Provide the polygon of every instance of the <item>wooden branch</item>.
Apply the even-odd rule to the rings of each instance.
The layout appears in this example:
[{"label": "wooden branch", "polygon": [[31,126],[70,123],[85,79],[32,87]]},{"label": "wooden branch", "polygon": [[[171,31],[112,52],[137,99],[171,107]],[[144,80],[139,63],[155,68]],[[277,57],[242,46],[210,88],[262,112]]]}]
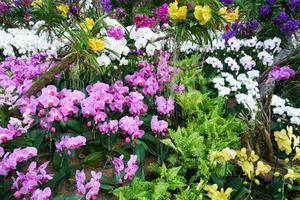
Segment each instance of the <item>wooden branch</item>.
[{"label": "wooden branch", "polygon": [[37,94],[41,89],[54,79],[56,75],[61,73],[67,69],[69,68],[70,64],[74,63],[73,62],[72,59],[68,58],[66,58],[64,59],[54,67],[53,67],[48,71],[44,72],[33,84],[30,88],[25,94],[25,96],[30,97]]}]

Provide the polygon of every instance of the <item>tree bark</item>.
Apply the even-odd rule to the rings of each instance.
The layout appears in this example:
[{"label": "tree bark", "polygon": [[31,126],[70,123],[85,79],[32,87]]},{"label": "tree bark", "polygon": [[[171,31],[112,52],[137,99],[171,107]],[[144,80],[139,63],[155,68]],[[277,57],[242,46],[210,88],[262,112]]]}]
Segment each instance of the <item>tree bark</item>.
[{"label": "tree bark", "polygon": [[54,79],[56,75],[61,73],[64,71],[69,68],[70,64],[74,63],[73,62],[70,58],[67,58],[63,60],[58,64],[54,67],[53,67],[48,71],[44,72],[33,84],[30,88],[25,94],[25,96],[30,97],[37,94],[41,89]]}]

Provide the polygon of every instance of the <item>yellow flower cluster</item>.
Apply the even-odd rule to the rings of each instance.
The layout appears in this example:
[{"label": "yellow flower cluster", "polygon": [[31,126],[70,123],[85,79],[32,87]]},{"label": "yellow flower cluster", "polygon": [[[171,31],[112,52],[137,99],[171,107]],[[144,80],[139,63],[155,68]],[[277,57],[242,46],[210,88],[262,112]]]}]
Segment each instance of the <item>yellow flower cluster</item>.
[{"label": "yellow flower cluster", "polygon": [[93,19],[89,18],[85,18],[85,22],[84,23],[80,23],[80,26],[84,29],[89,31],[92,30],[93,27],[95,23]]},{"label": "yellow flower cluster", "polygon": [[[266,174],[270,172],[272,168],[268,165],[263,163],[262,161],[258,161],[259,157],[258,154],[257,156],[253,150],[248,155],[246,148],[243,148],[239,151],[237,151],[237,156],[239,160],[240,161],[242,162],[241,167],[245,174],[250,178],[252,178],[261,174],[265,175]],[[256,163],[256,167],[255,169],[255,165]]]},{"label": "yellow flower cluster", "polygon": [[[198,5],[195,8],[194,13],[194,17],[198,20],[201,25],[205,25],[206,24],[211,20],[212,16],[211,10],[210,6],[206,5],[202,6]],[[187,16],[187,6],[183,6],[179,7],[177,1],[174,2],[169,4],[168,9],[168,13],[171,19],[178,20],[185,20]]]},{"label": "yellow flower cluster", "polygon": [[34,0],[31,4],[32,7],[36,9],[37,8],[41,7],[43,3],[43,0]]},{"label": "yellow flower cluster", "polygon": [[211,10],[211,8],[207,5],[201,6],[197,5],[195,8],[194,15],[197,20],[198,20],[201,25],[204,25],[210,21],[212,17]]},{"label": "yellow flower cluster", "polygon": [[219,192],[218,190],[218,186],[216,184],[212,185],[206,185],[204,188],[204,190],[208,192],[208,197],[209,197],[213,200],[228,200],[230,196],[230,195],[233,190],[232,188],[227,188],[225,192],[223,188],[221,188]]},{"label": "yellow flower cluster", "polygon": [[295,171],[291,169],[288,169],[288,173],[284,176],[284,179],[295,180],[300,178],[300,173],[293,172]]},{"label": "yellow flower cluster", "polygon": [[228,161],[235,158],[236,154],[236,151],[231,149],[227,147],[225,148],[221,151],[212,151],[209,156],[209,160],[213,161],[217,161],[222,160]]},{"label": "yellow flower cluster", "polygon": [[[253,178],[255,174],[256,177],[260,174],[266,174],[270,172],[272,167],[268,165],[263,163],[262,161],[258,161],[259,157],[260,156],[256,155],[254,151],[250,151],[252,152],[248,153],[245,147],[240,150],[236,151],[227,147],[220,151],[215,151],[211,152],[209,156],[209,160],[212,162],[224,161],[228,161],[236,158],[237,160],[241,162],[241,167],[242,169],[249,178]],[[257,162],[256,169],[255,167],[255,163]]]},{"label": "yellow flower cluster", "polygon": [[218,13],[219,13],[219,15],[223,16],[224,19],[228,22],[230,22],[238,20],[239,16],[239,7],[237,7],[234,11],[230,10],[226,10],[228,9],[225,7],[224,7],[220,9]]},{"label": "yellow flower cluster", "polygon": [[91,50],[95,52],[104,50],[105,46],[103,40],[95,38],[92,38],[88,40],[89,48],[90,46]]},{"label": "yellow flower cluster", "polygon": [[[284,130],[274,132],[275,140],[277,142],[278,148],[282,151],[286,151],[284,152],[288,155],[292,152],[293,148],[296,152],[294,159],[296,159],[300,158],[300,151],[299,147],[297,147],[300,143],[300,139],[299,135],[298,137],[293,134],[293,128],[288,126],[287,129],[282,129]],[[293,143],[293,147],[291,147],[292,145]]]},{"label": "yellow flower cluster", "polygon": [[187,6],[184,6],[178,7],[178,2],[176,1],[174,2],[169,4],[168,11],[168,13],[171,19],[178,20],[182,20],[186,19],[187,11]]},{"label": "yellow flower cluster", "polygon": [[[194,11],[194,17],[199,21],[200,25],[206,25],[210,20],[211,22],[212,14],[212,10],[209,5],[205,5],[201,6],[200,5],[196,5]],[[183,6],[179,7],[178,5],[178,1],[177,0],[174,2],[169,4],[168,9],[168,13],[171,19],[176,20],[185,20],[187,17],[187,6]],[[239,19],[239,7],[238,7],[234,10],[229,10],[225,7],[224,7],[220,9],[219,8],[218,14],[222,16],[227,22],[230,22],[235,21]]]},{"label": "yellow flower cluster", "polygon": [[67,13],[69,12],[69,6],[64,4],[60,4],[60,5],[56,7],[58,11],[59,10],[62,14],[63,16],[67,17]]}]

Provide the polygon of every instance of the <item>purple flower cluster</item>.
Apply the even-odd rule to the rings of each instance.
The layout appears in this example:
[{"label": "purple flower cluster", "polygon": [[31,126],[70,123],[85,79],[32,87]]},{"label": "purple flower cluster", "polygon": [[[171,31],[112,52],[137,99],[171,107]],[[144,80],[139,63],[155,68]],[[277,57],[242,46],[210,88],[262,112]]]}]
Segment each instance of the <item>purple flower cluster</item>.
[{"label": "purple flower cluster", "polygon": [[8,3],[1,1],[0,4],[0,14],[3,13],[10,11],[11,7],[12,6]]},{"label": "purple flower cluster", "polygon": [[112,37],[116,39],[116,40],[120,40],[124,38],[124,33],[122,27],[118,26],[114,27],[112,27],[108,28],[108,29],[106,33],[108,37]]},{"label": "purple flower cluster", "polygon": [[69,150],[78,149],[81,147],[86,145],[86,138],[82,136],[72,137],[67,136],[63,136],[61,139],[61,141],[57,141],[55,144],[56,148],[57,151],[61,152],[65,149]]},{"label": "purple flower cluster", "polygon": [[180,84],[176,85],[172,85],[172,90],[177,93],[183,93],[185,90],[185,86],[183,84]]},{"label": "purple flower cluster", "polygon": [[223,38],[226,42],[231,38],[232,38],[237,35],[237,31],[235,31],[231,29],[232,30],[229,30],[223,33],[222,36],[222,40]]},{"label": "purple flower cluster", "polygon": [[152,28],[156,23],[156,19],[154,18],[152,18],[144,14],[139,14],[135,15],[134,19],[134,23],[136,27],[136,29],[142,28],[145,27]]},{"label": "purple flower cluster", "polygon": [[266,5],[262,5],[260,8],[260,14],[263,16],[268,16],[271,12],[272,11],[270,7],[271,6],[264,4]]},{"label": "purple flower cluster", "polygon": [[12,177],[13,181],[12,189],[15,189],[14,197],[19,199],[23,196],[24,197],[36,190],[41,183],[45,183],[52,179],[52,176],[46,173],[46,168],[49,162],[46,162],[37,168],[37,163],[32,161],[30,165],[29,165],[27,173],[25,174],[21,172],[17,172],[17,178]]},{"label": "purple flower cluster", "polygon": [[39,76],[45,71],[54,66],[54,63],[49,60],[47,60],[49,56],[45,53],[36,54],[29,58],[21,58],[9,57],[0,63],[0,87],[4,89],[4,90],[9,88],[12,90],[16,89],[17,94],[23,94],[31,87],[32,83],[32,79]]},{"label": "purple flower cluster", "polygon": [[161,96],[159,97],[157,97],[155,101],[155,105],[157,106],[157,111],[162,115],[170,115],[174,110],[174,101],[170,96],[167,100],[165,97]]},{"label": "purple flower cluster", "polygon": [[281,32],[289,34],[294,32],[300,28],[300,22],[298,20],[294,19],[291,19],[287,21],[281,26],[280,30]]},{"label": "purple flower cluster", "polygon": [[115,12],[114,13],[113,18],[118,20],[125,11],[123,8],[116,8]]},{"label": "purple flower cluster", "polygon": [[300,0],[289,0],[288,2],[288,6],[291,11],[296,11],[296,9],[300,7]]},{"label": "purple flower cluster", "polygon": [[16,169],[17,164],[24,161],[36,156],[37,156],[37,149],[33,147],[27,147],[23,149],[17,148],[19,149],[13,149],[15,150],[11,153],[8,152],[4,154],[4,152],[3,148],[0,148],[0,157],[4,156],[0,162],[0,176],[7,176],[9,171],[13,169]]},{"label": "purple flower cluster", "polygon": [[34,120],[32,118],[28,117],[24,119],[23,122],[18,119],[14,118],[10,118],[7,128],[4,128],[0,127],[0,144],[11,140],[17,137],[19,137],[26,133],[30,125]]},{"label": "purple flower cluster", "polygon": [[101,184],[100,182],[101,176],[102,178],[102,173],[100,172],[91,171],[91,176],[92,176],[89,182],[86,183],[86,176],[84,172],[84,170],[76,170],[75,178],[76,180],[76,189],[78,194],[81,195],[85,195],[85,199],[89,200],[90,199],[97,199],[97,196],[99,192]]},{"label": "purple flower cluster", "polygon": [[258,21],[256,19],[253,19],[249,20],[246,24],[246,28],[251,31],[254,32],[256,31],[259,25]]},{"label": "purple flower cluster", "polygon": [[100,0],[101,5],[104,12],[109,13],[112,11],[112,7],[111,2],[110,0]]},{"label": "purple flower cluster", "polygon": [[114,174],[118,177],[118,181],[120,185],[123,182],[122,177],[122,172],[124,172],[124,180],[132,180],[135,174],[138,169],[137,160],[137,156],[135,155],[131,155],[129,160],[126,165],[127,166],[125,169],[124,159],[123,161],[124,155],[121,155],[119,158],[115,156],[112,162],[114,166]]},{"label": "purple flower cluster", "polygon": [[295,74],[296,74],[294,70],[287,66],[282,67],[274,66],[271,71],[270,71],[268,75],[270,80],[277,80],[275,81],[287,80],[295,76]]},{"label": "purple flower cluster", "polygon": [[167,131],[168,126],[168,122],[167,122],[163,120],[158,120],[158,116],[153,116],[151,120],[151,128],[153,132],[158,134],[165,135],[165,134]]},{"label": "purple flower cluster", "polygon": [[[116,133],[120,127],[124,135],[127,142],[143,136],[144,132],[139,127],[143,122],[139,120],[139,116],[147,111],[148,107],[144,102],[145,96],[149,96],[154,97],[157,93],[162,91],[165,85],[171,81],[172,76],[176,70],[168,64],[170,53],[161,51],[155,67],[145,61],[138,62],[140,70],[131,75],[127,75],[125,78],[134,91],[130,91],[129,87],[125,86],[122,81],[117,81],[111,85],[99,82],[86,87],[87,97],[82,91],[64,89],[60,91],[53,85],[49,85],[41,90],[40,94],[37,97],[33,96],[29,98],[23,95],[16,103],[24,117],[24,122],[13,120],[9,124],[7,128],[1,128],[0,141],[5,142],[21,135],[25,133],[34,120],[34,116],[38,117],[40,126],[44,129],[55,132],[54,122],[62,121],[67,122],[69,118],[75,115],[80,114],[88,120],[87,125],[89,127],[95,125],[102,134]],[[21,84],[25,80],[41,73],[44,69],[45,63],[37,64],[37,71],[33,66],[26,71],[19,69],[19,65],[15,64],[16,60],[2,62],[3,76],[7,82],[0,81],[0,86],[5,87],[15,87]],[[174,100],[170,98],[166,99],[162,96],[156,98],[157,111],[162,115],[170,115],[174,109]],[[57,150],[61,152],[64,148],[69,149],[78,148],[85,143],[83,138],[72,138],[66,137],[56,144]],[[117,120],[108,120],[110,112],[115,112],[124,113],[125,107],[131,116],[120,116],[120,122]],[[12,76],[8,76],[4,72],[8,66],[14,72]],[[26,65],[21,59],[20,66]],[[29,59],[30,64],[33,60]],[[26,125],[25,129],[22,124]]]},{"label": "purple flower cluster", "polygon": [[279,12],[273,19],[274,24],[278,26],[281,25],[287,21],[289,17],[285,12]]},{"label": "purple flower cluster", "polygon": [[[138,128],[143,124],[143,121],[140,121],[138,117],[134,117],[124,116],[124,117],[120,119],[119,124],[120,129],[122,130],[124,134],[130,136],[131,138],[131,139],[135,139],[140,138],[144,135],[144,131]],[[128,137],[126,137],[126,142],[128,142],[130,141],[130,138]]]},{"label": "purple flower cluster", "polygon": [[266,4],[271,5],[273,5],[275,2],[275,0],[266,0]]},{"label": "purple flower cluster", "polygon": [[168,23],[169,19],[168,21],[168,5],[169,4],[165,3],[164,4],[158,7],[154,10],[154,13],[159,20],[163,23]]},{"label": "purple flower cluster", "polygon": [[257,20],[256,19],[252,19],[247,22],[234,22],[231,27],[230,29],[228,26],[228,30],[222,34],[222,37],[226,42],[231,38],[235,36],[239,33],[243,35],[244,36],[249,36],[250,33],[254,33],[257,29],[259,26],[259,24]]},{"label": "purple flower cluster", "polygon": [[35,190],[35,191],[32,195],[30,199],[31,200],[50,200],[51,194],[52,193],[50,188],[48,187],[47,187],[43,190],[39,189]]},{"label": "purple flower cluster", "polygon": [[124,171],[125,173],[124,179],[127,180],[132,180],[134,176],[138,169],[137,161],[137,157],[136,155],[132,155],[131,154],[130,159],[127,163],[127,166]]},{"label": "purple flower cluster", "polygon": [[233,2],[233,0],[220,0],[221,3],[227,6],[231,5]]}]

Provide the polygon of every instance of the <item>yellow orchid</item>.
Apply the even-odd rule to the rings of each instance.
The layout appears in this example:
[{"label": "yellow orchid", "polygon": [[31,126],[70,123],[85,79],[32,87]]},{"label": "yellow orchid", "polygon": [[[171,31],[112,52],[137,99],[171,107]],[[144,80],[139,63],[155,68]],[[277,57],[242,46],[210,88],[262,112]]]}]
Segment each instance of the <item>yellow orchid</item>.
[{"label": "yellow orchid", "polygon": [[41,7],[43,3],[43,0],[34,0],[31,4],[32,7],[36,9],[37,8]]},{"label": "yellow orchid", "polygon": [[250,155],[248,159],[250,162],[256,162],[259,158],[259,156],[255,154],[256,153],[252,150]]},{"label": "yellow orchid", "polygon": [[269,173],[271,170],[272,169],[271,166],[268,165],[263,163],[262,161],[258,161],[257,164],[257,166],[255,174],[256,176],[260,174],[264,174],[262,175]]},{"label": "yellow orchid", "polygon": [[196,189],[197,191],[201,191],[204,187],[204,181],[201,179],[199,183],[197,185]]},{"label": "yellow orchid", "polygon": [[218,187],[215,183],[214,185],[209,185],[205,186],[204,190],[208,192],[208,197],[209,197],[213,200],[228,200],[230,196],[230,195],[233,190],[232,188],[227,188],[225,192],[224,193],[224,189],[222,187],[220,191],[216,190],[218,189]]},{"label": "yellow orchid", "polygon": [[247,174],[249,178],[251,178],[253,173],[254,173],[254,167],[253,163],[248,161],[245,161],[242,163],[242,167],[241,165],[243,172],[244,170],[245,174]]},{"label": "yellow orchid", "polygon": [[209,156],[209,160],[211,161],[215,161],[215,160],[219,159],[223,160],[228,161],[235,158],[236,154],[236,151],[231,149],[227,147],[225,148],[221,151],[212,151]]},{"label": "yellow orchid", "polygon": [[206,185],[204,188],[204,190],[210,193],[217,191],[218,187],[217,184],[212,184],[214,185]]},{"label": "yellow orchid", "polygon": [[231,149],[227,147],[223,149],[220,153],[221,157],[226,161],[228,161],[235,158],[236,154],[236,151]]},{"label": "yellow orchid", "polygon": [[95,52],[104,50],[105,46],[103,40],[95,38],[92,38],[88,40],[89,47]]},{"label": "yellow orchid", "polygon": [[287,129],[287,134],[290,139],[293,140],[293,149],[295,149],[300,143],[300,137],[293,134],[293,127],[291,126],[287,126],[286,131]]},{"label": "yellow orchid", "polygon": [[222,16],[227,22],[234,21],[238,20],[239,16],[239,7],[236,8],[235,11],[226,10],[228,9],[225,7],[221,8],[220,8],[218,12],[218,14]]},{"label": "yellow orchid", "polygon": [[169,4],[168,9],[168,13],[171,19],[178,20],[182,20],[186,19],[187,10],[187,6],[184,6],[178,7],[178,2],[176,1],[174,2]]},{"label": "yellow orchid", "polygon": [[80,26],[85,29],[90,30],[88,31],[92,30],[93,27],[95,23],[93,19],[89,18],[85,18],[85,23],[80,23]]},{"label": "yellow orchid", "polygon": [[218,151],[211,151],[209,155],[209,160],[212,162],[220,158],[220,152]]},{"label": "yellow orchid", "polygon": [[211,8],[207,5],[201,6],[197,5],[195,8],[194,15],[197,20],[198,20],[201,25],[204,25],[210,21],[212,17],[211,10]]},{"label": "yellow orchid", "polygon": [[293,141],[293,149],[295,149],[298,145],[299,147],[300,141],[300,137],[299,136],[295,136],[294,134]]},{"label": "yellow orchid", "polygon": [[296,152],[296,153],[294,157],[293,156],[293,160],[300,159],[300,148],[298,147],[297,146],[295,150]]},{"label": "yellow orchid", "polygon": [[227,7],[223,7],[219,9],[218,14],[222,16],[225,16],[227,13]]},{"label": "yellow orchid", "polygon": [[69,6],[64,4],[62,4],[56,7],[58,11],[59,10],[61,12],[63,16],[67,17],[67,14],[69,10]]},{"label": "yellow orchid", "polygon": [[297,173],[292,170],[293,169],[288,169],[288,173],[284,176],[284,180],[285,179],[295,180],[300,178],[300,173]]},{"label": "yellow orchid", "polygon": [[234,12],[228,12],[227,16],[225,16],[225,19],[228,21],[234,21],[238,20],[239,16],[239,7],[237,7]]},{"label": "yellow orchid", "polygon": [[246,148],[242,148],[241,150],[237,151],[237,157],[242,161],[244,161],[248,159],[247,152]]},{"label": "yellow orchid", "polygon": [[291,145],[292,143],[291,138],[293,134],[292,135],[291,129],[288,129],[288,132],[284,129],[280,131],[276,131],[274,134],[275,138],[275,140],[277,143],[278,147],[281,151],[285,151],[285,152],[288,156],[292,151]]}]

